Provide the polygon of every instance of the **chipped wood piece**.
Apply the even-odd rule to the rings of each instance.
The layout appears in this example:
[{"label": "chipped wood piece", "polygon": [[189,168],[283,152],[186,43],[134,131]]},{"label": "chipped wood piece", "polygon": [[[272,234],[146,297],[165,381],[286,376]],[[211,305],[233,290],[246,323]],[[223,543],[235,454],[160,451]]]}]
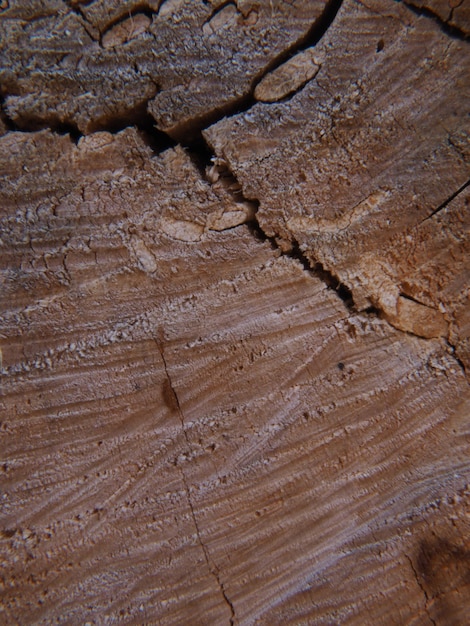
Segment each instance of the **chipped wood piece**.
[{"label": "chipped wood piece", "polygon": [[256,87],[254,93],[256,100],[263,102],[274,102],[280,100],[296,91],[302,87],[318,73],[320,66],[315,63],[315,57],[314,50],[312,49],[297,54],[279,67],[265,76]]},{"label": "chipped wood piece", "polygon": [[435,338],[440,337],[447,338],[449,335],[449,326],[442,312],[427,306],[408,297],[400,294],[394,304],[393,310],[384,312],[384,317],[394,326],[400,330],[411,333],[424,338]]},{"label": "chipped wood piece", "polygon": [[149,31],[149,27],[152,21],[148,16],[139,14],[134,17],[132,16],[125,20],[119,23],[114,27],[108,30],[102,38],[102,45],[105,49],[125,44]]},{"label": "chipped wood piece", "polygon": [[252,221],[255,216],[255,210],[254,206],[248,203],[246,203],[233,210],[222,210],[216,211],[210,214],[206,223],[206,229],[220,231],[233,228],[242,224]]}]

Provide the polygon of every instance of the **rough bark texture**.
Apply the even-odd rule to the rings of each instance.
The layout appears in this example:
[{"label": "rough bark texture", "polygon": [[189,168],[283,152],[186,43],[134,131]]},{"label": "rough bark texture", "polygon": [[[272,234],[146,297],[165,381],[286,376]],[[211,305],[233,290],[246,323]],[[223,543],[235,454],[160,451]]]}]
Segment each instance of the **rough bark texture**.
[{"label": "rough bark texture", "polygon": [[7,624],[233,624],[467,625],[470,608],[470,415],[469,213],[470,192],[468,4],[345,0],[341,6],[318,1],[160,2],[10,2],[0,3],[2,111],[0,117],[0,305],[1,387],[0,622]]}]

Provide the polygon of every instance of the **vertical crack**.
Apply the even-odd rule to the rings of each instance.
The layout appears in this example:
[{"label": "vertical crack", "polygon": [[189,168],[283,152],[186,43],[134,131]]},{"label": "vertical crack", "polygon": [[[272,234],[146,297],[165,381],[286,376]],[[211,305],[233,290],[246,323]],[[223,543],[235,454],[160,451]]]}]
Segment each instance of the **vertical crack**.
[{"label": "vertical crack", "polygon": [[426,614],[429,620],[433,626],[437,626],[436,622],[431,616],[429,610],[429,603],[430,599],[426,590],[421,581],[413,563],[412,559],[406,554],[404,555],[409,563],[415,578],[417,584],[423,593],[425,601],[425,606],[424,606]]},{"label": "vertical crack", "polygon": [[[226,592],[224,584],[221,579],[219,569],[211,558],[207,547],[203,541],[192,500],[190,487],[185,472],[181,466],[177,465],[181,475],[184,486],[196,533],[197,538],[203,552],[205,561],[210,572],[215,579],[219,588],[225,604],[229,607],[231,615],[229,622],[230,626],[234,626],[235,622],[235,612],[234,607]],[[165,356],[163,331],[160,327],[159,332],[159,337],[154,339],[163,363],[165,373],[167,382],[167,391],[169,403],[174,406],[179,416],[182,430],[186,443],[188,453],[191,453],[191,445],[186,428],[184,416],[178,396],[174,387]]]}]

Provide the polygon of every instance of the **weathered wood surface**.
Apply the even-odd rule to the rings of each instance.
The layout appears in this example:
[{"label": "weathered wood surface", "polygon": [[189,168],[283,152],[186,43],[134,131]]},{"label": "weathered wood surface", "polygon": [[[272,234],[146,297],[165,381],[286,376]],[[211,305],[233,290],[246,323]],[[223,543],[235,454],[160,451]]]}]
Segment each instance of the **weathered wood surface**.
[{"label": "weathered wood surface", "polygon": [[223,120],[205,133],[218,155],[226,160],[243,187],[246,197],[256,197],[261,203],[258,218],[263,231],[277,238],[284,249],[297,244],[312,264],[320,263],[350,289],[359,310],[374,306],[397,328],[426,337],[446,336],[468,369],[469,365],[469,254],[470,144],[469,140],[470,64],[468,42],[450,38],[433,19],[418,17],[399,3],[371,2],[367,5],[347,0],[320,44],[314,50],[313,59],[320,68],[314,79],[292,99],[271,105],[259,104],[242,114]]},{"label": "weathered wood surface", "polygon": [[288,3],[278,0],[259,2],[244,0],[237,2],[178,0],[155,1],[143,4],[138,0],[115,2],[70,3],[72,8],[61,0],[33,1],[9,0],[10,4],[0,23],[1,59],[0,83],[7,92],[6,108],[12,119],[22,127],[72,123],[85,133],[112,124],[127,124],[138,119],[147,108],[159,128],[177,137],[186,136],[216,113],[234,105],[250,94],[253,84],[278,57],[306,38],[325,8],[325,0]]},{"label": "weathered wood surface", "polygon": [[[243,624],[466,625],[470,608],[470,391],[464,368],[469,366],[468,120],[469,56],[463,30],[444,32],[457,10],[440,22],[391,1],[360,3],[347,0],[317,45],[314,25],[325,4],[305,2],[210,3],[114,3],[16,3],[0,16],[4,57],[0,65],[5,124],[0,126],[0,305],[1,389],[0,622],[7,624]],[[188,137],[232,104],[240,105],[240,92],[261,102],[204,130],[215,152],[213,160],[177,145],[154,153],[155,138],[131,127],[146,106],[161,129]],[[167,37],[159,52],[159,91],[148,97],[145,81],[127,84],[125,64],[151,55],[153,42],[144,27]],[[221,92],[207,98],[214,77],[208,74],[203,91],[188,78],[213,58],[221,78]],[[81,53],[94,80],[75,75],[64,89],[58,49],[75,65]],[[53,131],[19,132],[18,127],[74,123],[88,134],[75,141]],[[236,10],[238,27],[223,21],[224,39],[200,28],[214,10],[216,21]],[[227,61],[233,44],[249,52],[234,70]],[[114,121],[127,128],[121,132],[91,132]],[[127,43],[125,13],[130,11],[135,30]],[[238,24],[256,10],[259,20],[251,26]],[[80,49],[77,23],[89,37]],[[198,46],[210,41],[206,61]]]},{"label": "weathered wood surface", "polygon": [[408,5],[413,6],[419,9],[426,9],[428,15],[435,15],[446,25],[454,29],[448,32],[466,35],[470,35],[470,2],[467,0],[409,0]]}]

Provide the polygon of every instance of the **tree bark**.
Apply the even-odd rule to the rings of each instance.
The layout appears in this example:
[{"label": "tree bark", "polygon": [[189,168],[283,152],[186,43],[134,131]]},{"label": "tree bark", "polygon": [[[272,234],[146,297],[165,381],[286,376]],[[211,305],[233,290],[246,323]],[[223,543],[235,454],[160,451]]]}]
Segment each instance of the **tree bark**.
[{"label": "tree bark", "polygon": [[232,624],[465,625],[468,620],[470,589],[470,416],[469,209],[470,195],[468,2],[395,2],[391,0],[194,2],[187,0],[104,2],[46,0],[27,2],[0,2],[0,278],[1,415],[0,622],[7,624]]}]

